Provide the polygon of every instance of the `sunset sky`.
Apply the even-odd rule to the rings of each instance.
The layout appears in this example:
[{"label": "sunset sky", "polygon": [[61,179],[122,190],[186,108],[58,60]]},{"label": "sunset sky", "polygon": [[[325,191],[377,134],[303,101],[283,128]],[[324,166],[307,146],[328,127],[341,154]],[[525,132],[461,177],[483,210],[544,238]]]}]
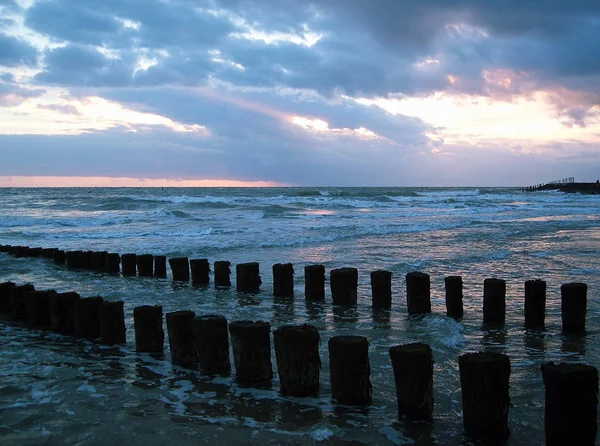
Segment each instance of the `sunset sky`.
[{"label": "sunset sky", "polygon": [[0,0],[0,186],[204,185],[427,186],[513,186],[534,184],[572,176],[580,182],[600,179],[600,0],[318,0]]}]

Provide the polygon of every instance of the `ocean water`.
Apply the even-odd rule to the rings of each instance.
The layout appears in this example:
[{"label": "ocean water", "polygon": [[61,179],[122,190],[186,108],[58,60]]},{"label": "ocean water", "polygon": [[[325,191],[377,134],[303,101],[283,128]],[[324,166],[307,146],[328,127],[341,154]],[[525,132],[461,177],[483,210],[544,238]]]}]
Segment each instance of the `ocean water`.
[{"label": "ocean water", "polygon": [[[600,196],[544,192],[530,193],[498,188],[366,188],[166,189],[96,188],[92,189],[0,189],[0,244],[146,253],[241,262],[260,261],[263,286],[256,296],[175,283],[168,279],[110,277],[99,273],[70,271],[43,259],[18,259],[0,253],[0,281],[30,282],[38,288],[125,301],[128,344],[114,348],[50,333],[0,323],[0,443],[9,444],[377,444],[463,445],[458,355],[474,351],[499,351],[511,357],[510,445],[544,444],[544,390],[539,365],[548,361],[583,362],[599,366]],[[164,358],[134,353],[132,309],[141,304],[162,304],[165,312],[190,309],[199,314],[222,314],[230,320],[269,320],[273,330],[281,325],[311,323],[321,331],[321,393],[315,398],[291,398],[280,396],[274,353],[272,359],[275,372],[272,389],[240,388],[234,376],[215,378],[171,365],[167,340]],[[424,424],[399,421],[389,347],[415,341],[429,342],[434,352],[434,422]],[[373,403],[367,408],[344,407],[331,402],[327,339],[340,334],[358,334],[369,338]],[[328,287],[325,302],[305,302],[303,266],[314,263],[324,264],[327,270],[348,265],[359,268],[359,303],[355,309],[333,307]],[[574,338],[561,333],[560,284],[580,281],[588,284],[587,335]],[[504,329],[482,327],[483,280],[497,276],[507,281],[507,315]],[[524,281],[538,278],[548,281],[546,328],[542,332],[523,329]],[[432,283],[432,314],[419,317],[407,316],[404,274],[417,270],[430,274]],[[369,272],[385,268],[393,273],[393,309],[389,311],[371,309]],[[459,322],[445,316],[443,277],[449,275],[463,276],[465,315]],[[272,295],[272,264],[292,262],[296,270],[294,299],[275,299]]]}]

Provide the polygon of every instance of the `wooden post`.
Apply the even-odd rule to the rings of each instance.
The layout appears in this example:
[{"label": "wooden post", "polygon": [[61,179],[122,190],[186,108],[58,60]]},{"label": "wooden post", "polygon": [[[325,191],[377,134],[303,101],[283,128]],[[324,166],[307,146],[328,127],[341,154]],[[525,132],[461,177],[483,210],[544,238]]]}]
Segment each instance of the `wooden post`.
[{"label": "wooden post", "polygon": [[262,282],[260,276],[259,263],[255,262],[236,264],[236,283],[237,291],[244,292],[258,292]]},{"label": "wooden post", "polygon": [[541,280],[529,280],[525,282],[525,304],[524,309],[525,323],[525,327],[529,329],[543,329],[545,324],[546,287],[546,282]]},{"label": "wooden post", "polygon": [[154,306],[144,305],[146,306],[135,307],[133,313],[134,319],[135,339],[137,352],[152,353],[163,353],[164,349],[164,342],[163,319],[162,306]]},{"label": "wooden post", "polygon": [[174,281],[180,281],[189,282],[190,274],[189,261],[187,257],[180,257],[178,258],[170,258],[169,262],[172,272],[172,277]]},{"label": "wooden post", "polygon": [[17,286],[10,288],[10,295],[12,311],[12,320],[26,320],[27,314],[25,298],[25,293],[35,290],[34,286],[30,284],[23,285]]},{"label": "wooden post", "polygon": [[117,253],[108,253],[106,257],[106,264],[105,269],[107,273],[112,274],[118,274],[120,271],[120,261],[121,263],[120,255]]},{"label": "wooden post", "polygon": [[26,315],[27,324],[32,327],[49,329],[50,327],[50,310],[49,312],[50,296],[57,293],[53,290],[38,291],[32,290],[26,292],[24,296],[25,297]]},{"label": "wooden post", "polygon": [[505,323],[506,296],[506,284],[504,280],[495,278],[488,278],[484,280],[483,316],[483,323]]},{"label": "wooden post", "polygon": [[62,265],[66,263],[66,255],[64,250],[58,250],[54,253],[53,260],[53,261],[55,264]]},{"label": "wooden post", "polygon": [[208,374],[214,374],[229,375],[230,371],[229,345],[227,321],[225,317],[217,315],[207,315],[203,316],[197,316],[194,322],[194,330],[195,344],[198,357],[198,367],[201,372]]},{"label": "wooden post", "polygon": [[80,256],[81,266],[83,269],[87,270],[91,270],[92,268],[92,256],[93,252],[91,251],[82,251]]},{"label": "wooden post", "polygon": [[273,273],[273,295],[276,297],[293,297],[294,293],[294,269],[291,263],[283,264],[279,263],[273,265],[272,269]]},{"label": "wooden post", "polygon": [[236,369],[236,378],[242,382],[253,383],[260,385],[269,383],[273,376],[271,359],[270,326],[269,322],[259,321],[234,321],[229,324],[229,330],[231,338],[235,369]]},{"label": "wooden post", "polygon": [[410,421],[430,421],[433,417],[433,355],[429,345],[422,343],[414,343],[391,347],[389,351],[393,367],[395,380],[399,419],[405,418]]},{"label": "wooden post", "polygon": [[408,272],[406,276],[407,305],[409,314],[416,314],[431,313],[430,287],[430,279],[429,275],[421,272]]},{"label": "wooden post", "polygon": [[188,368],[196,368],[198,363],[196,353],[194,331],[194,325],[195,313],[192,311],[177,311],[166,314],[166,320],[171,357],[171,361],[173,364]]},{"label": "wooden post", "polygon": [[503,354],[490,352],[481,352],[479,353],[467,353],[459,356],[459,365],[463,407],[463,424],[466,435],[476,441],[482,441],[487,444],[504,442],[509,437],[508,418],[508,413],[510,405],[509,388],[509,381],[511,369],[509,357]]},{"label": "wooden post", "polygon": [[191,259],[190,263],[192,282],[193,285],[204,286],[208,285],[210,281],[210,265],[207,259]]},{"label": "wooden post", "polygon": [[66,264],[69,269],[78,269],[82,267],[81,259],[82,251],[66,251],[65,254]]},{"label": "wooden post", "polygon": [[157,255],[155,256],[154,257],[154,277],[157,278],[163,278],[163,279],[167,277],[166,259],[166,255]]},{"label": "wooden post", "polygon": [[307,265],[304,270],[305,274],[305,300],[323,300],[325,297],[325,266],[320,264],[318,265]]},{"label": "wooden post", "polygon": [[91,252],[91,270],[99,272],[106,272],[106,265],[107,251],[99,251],[97,252]]},{"label": "wooden post", "polygon": [[142,255],[137,255],[136,259],[136,263],[139,277],[153,277],[153,270],[154,256],[151,254],[140,254]]},{"label": "wooden post", "polygon": [[103,301],[102,297],[96,296],[97,297],[82,298],[75,300],[75,336],[78,337],[90,339],[95,339],[101,337],[100,320],[100,307]]},{"label": "wooden post", "polygon": [[126,342],[126,330],[124,318],[124,305],[123,301],[118,301],[114,302],[102,302],[100,308],[100,320],[101,342],[106,345],[125,344]]},{"label": "wooden post", "polygon": [[231,263],[228,261],[214,261],[214,277],[215,287],[230,287],[231,285],[230,277],[231,267]]},{"label": "wooden post", "polygon": [[55,248],[43,248],[42,250],[41,257],[44,258],[49,259],[53,259],[54,254],[57,249]]},{"label": "wooden post", "polygon": [[355,306],[357,302],[358,270],[355,268],[339,268],[330,271],[330,284],[333,303],[335,304],[347,306]]},{"label": "wooden post", "polygon": [[43,249],[44,248],[39,247],[35,247],[33,248],[29,248],[26,253],[26,256],[29,257],[41,257]]},{"label": "wooden post", "polygon": [[563,332],[567,333],[578,334],[585,333],[585,329],[587,308],[587,285],[583,283],[569,283],[561,285],[561,303],[562,325]]},{"label": "wooden post", "polygon": [[370,380],[370,365],[368,353],[368,343],[367,338],[360,336],[335,336],[330,338],[328,343],[332,396],[334,400],[341,404],[354,405],[370,405],[372,397],[372,388]]},{"label": "wooden post", "polygon": [[545,423],[546,445],[551,446],[573,445],[584,446],[596,446],[597,424],[598,382],[598,372],[596,368],[588,365],[563,363],[556,365],[552,362],[540,365],[545,387]]},{"label": "wooden post", "polygon": [[392,304],[392,299],[391,284],[392,274],[390,271],[382,270],[377,270],[370,273],[372,294],[372,308],[383,308],[390,309]]},{"label": "wooden post", "polygon": [[137,272],[137,255],[134,253],[128,253],[121,256],[121,270],[123,276],[135,276]]},{"label": "wooden post", "polygon": [[66,293],[59,293],[50,296],[50,302],[49,306],[50,316],[50,328],[60,334],[69,335],[75,335],[75,301],[80,298],[79,294],[75,292],[68,292]]},{"label": "wooden post", "polygon": [[309,325],[301,325],[299,326],[282,326],[274,331],[274,342],[278,372],[280,380],[280,390],[282,394],[304,397],[318,394],[321,363],[319,353],[320,335],[316,327]]},{"label": "wooden post", "polygon": [[12,313],[12,304],[10,296],[10,290],[16,286],[16,284],[12,282],[8,281],[0,284],[0,313]]},{"label": "wooden post", "polygon": [[461,318],[463,315],[463,284],[461,276],[449,276],[445,278],[445,300],[447,312],[447,316],[454,318]]}]

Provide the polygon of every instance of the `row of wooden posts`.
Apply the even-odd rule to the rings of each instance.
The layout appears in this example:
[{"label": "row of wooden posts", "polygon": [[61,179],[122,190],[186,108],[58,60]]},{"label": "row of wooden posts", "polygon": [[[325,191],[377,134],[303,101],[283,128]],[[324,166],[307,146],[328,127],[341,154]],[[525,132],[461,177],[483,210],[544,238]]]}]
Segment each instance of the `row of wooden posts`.
[{"label": "row of wooden posts", "polygon": [[[166,256],[109,253],[105,251],[62,251],[55,248],[32,248],[20,246],[0,245],[0,252],[6,252],[17,257],[45,257],[71,268],[80,268],[117,274],[122,263],[122,275],[136,276],[136,271],[142,277],[166,277]],[[561,285],[561,315],[563,333],[585,333],[587,306],[587,285],[583,283],[570,283]],[[525,327],[535,329],[543,328],[545,324],[546,294],[546,282],[541,280],[527,280],[525,284],[524,307]],[[506,282],[502,279],[488,278],[484,280],[483,301],[483,323],[504,323],[506,312]],[[406,295],[408,314],[420,314],[431,312],[431,287],[429,275],[421,272],[406,273]],[[352,306],[357,305],[358,270],[354,268],[339,268],[330,271],[330,285],[333,304]],[[185,257],[169,258],[173,280],[189,282],[191,273],[192,283],[204,286],[210,284],[210,264],[208,259],[189,259]],[[372,305],[376,308],[392,308],[392,272],[384,270],[371,271]],[[321,300],[325,298],[325,285],[326,277],[325,266],[320,264],[305,266],[305,298],[309,300]],[[445,277],[445,301],[448,316],[458,318],[463,316],[463,282],[460,276]],[[259,262],[236,264],[236,288],[242,292],[259,292],[261,283]],[[289,297],[294,295],[294,266],[290,263],[273,265],[273,294],[277,297]],[[217,287],[230,287],[231,263],[227,261],[214,261],[214,282]]]},{"label": "row of wooden posts", "polygon": [[[228,375],[230,371],[229,336],[232,346],[236,379],[244,385],[256,387],[269,387],[273,374],[271,358],[271,328],[268,321],[228,321],[221,315],[196,316],[193,311],[178,311],[165,314],[172,364],[210,374]],[[126,343],[123,301],[109,302],[99,297],[82,298],[76,292],[58,293],[52,290],[38,291],[31,284],[17,285],[12,282],[0,283],[0,312],[9,313],[12,320],[23,321],[30,327],[52,330],[62,334],[98,340],[107,345]],[[580,364],[555,364],[550,362],[541,365],[546,397],[545,408],[546,445],[595,445],[596,431],[598,376],[596,367]],[[510,405],[509,384],[511,365],[508,355],[490,352],[460,354],[458,359],[463,405],[463,427],[467,437],[488,443],[502,443],[509,437],[508,414]],[[321,361],[319,353],[320,335],[318,329],[310,325],[290,325],[277,328],[273,334],[281,394],[299,397],[315,396],[319,391]],[[421,343],[394,346],[389,349],[395,380],[399,418],[411,421],[429,421],[433,419],[433,354],[429,345]],[[332,336],[328,342],[331,390],[333,400],[341,404],[365,406],[372,402],[368,338],[360,336]],[[146,305],[133,308],[136,352],[162,354],[164,348],[163,307]]]}]

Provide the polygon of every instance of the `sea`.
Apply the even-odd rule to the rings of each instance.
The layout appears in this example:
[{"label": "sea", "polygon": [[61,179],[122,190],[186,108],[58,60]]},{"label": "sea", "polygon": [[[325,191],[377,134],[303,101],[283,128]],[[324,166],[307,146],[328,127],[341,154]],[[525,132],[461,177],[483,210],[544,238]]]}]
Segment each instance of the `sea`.
[{"label": "sea", "polygon": [[[466,352],[493,351],[507,354],[511,360],[509,429],[509,445],[544,445],[544,387],[539,365],[549,361],[600,365],[600,195],[567,194],[555,191],[533,193],[507,188],[162,188],[0,188],[0,244],[188,257],[227,260],[233,264],[259,261],[262,280],[261,292],[249,295],[230,289],[201,288],[167,279],[112,276],[92,272],[72,271],[41,258],[15,258],[0,252],[0,282],[32,283],[37,288],[124,301],[128,344],[116,347],[0,322],[0,444],[37,445],[166,445],[233,444],[350,445],[373,444],[460,445],[469,443],[463,435],[458,356]],[[198,315],[219,314],[230,320],[268,320],[273,330],[285,324],[311,324],[319,329],[322,366],[319,395],[307,399],[281,396],[274,352],[272,388],[254,389],[237,384],[234,373],[228,377],[212,377],[171,364],[167,339],[164,356],[135,353],[132,308],[145,304],[162,305],[165,312],[192,310]],[[422,341],[432,346],[434,361],[434,420],[428,424],[399,421],[393,371],[388,351],[391,346]],[[343,406],[332,402],[327,339],[339,335],[359,335],[368,338],[374,402],[368,407]],[[327,271],[344,266],[359,268],[358,306],[349,308],[333,306],[327,280],[325,301],[317,302],[304,299],[304,266],[311,264],[324,264]],[[588,283],[587,335],[578,337],[561,334],[560,285],[572,282]],[[482,325],[483,281],[493,276],[507,281],[506,325],[493,328]],[[547,282],[546,329],[534,331],[524,329],[524,281],[539,278]],[[407,315],[405,274],[420,270],[431,276],[432,313],[424,316]],[[392,272],[392,310],[372,310],[370,272],[381,268]],[[444,276],[462,275],[464,286],[464,317],[458,321],[445,315]],[[272,264],[290,262],[295,267],[295,290],[293,299],[273,298]]]}]

